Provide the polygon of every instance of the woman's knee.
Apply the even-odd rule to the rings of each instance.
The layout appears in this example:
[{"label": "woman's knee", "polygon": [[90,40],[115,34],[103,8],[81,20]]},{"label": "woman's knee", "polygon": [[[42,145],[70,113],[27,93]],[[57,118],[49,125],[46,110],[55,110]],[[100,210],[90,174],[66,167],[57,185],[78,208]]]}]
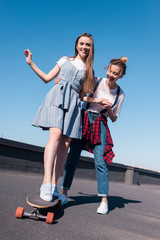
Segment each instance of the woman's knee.
[{"label": "woman's knee", "polygon": [[107,172],[106,171],[108,172],[108,167],[106,162],[104,160],[103,155],[96,155],[94,156],[95,164],[96,168],[101,171],[103,172]]},{"label": "woman's knee", "polygon": [[49,129],[50,135],[49,134],[50,138],[55,140],[55,139],[59,141],[61,140],[62,134],[62,130],[58,128],[51,128]]}]

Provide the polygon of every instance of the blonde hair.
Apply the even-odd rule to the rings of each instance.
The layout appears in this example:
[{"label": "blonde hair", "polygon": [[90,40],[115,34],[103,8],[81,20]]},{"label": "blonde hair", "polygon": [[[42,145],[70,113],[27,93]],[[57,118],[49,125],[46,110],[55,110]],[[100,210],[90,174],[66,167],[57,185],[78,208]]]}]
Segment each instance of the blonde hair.
[{"label": "blonde hair", "polygon": [[126,67],[127,69],[126,63],[128,62],[128,58],[126,57],[122,57],[120,58],[116,58],[111,60],[110,63],[107,68],[108,69],[110,65],[117,65],[121,68],[120,75],[119,77],[123,77],[126,73]]},{"label": "blonde hair", "polygon": [[77,47],[78,42],[81,37],[86,37],[90,38],[91,42],[91,47],[88,55],[85,62],[86,68],[85,74],[82,87],[82,91],[85,93],[91,93],[89,94],[93,93],[93,84],[94,74],[93,76],[94,72],[93,69],[94,53],[94,42],[92,37],[91,34],[87,33],[85,33],[81,34],[76,40],[75,45],[75,58],[78,54]]}]

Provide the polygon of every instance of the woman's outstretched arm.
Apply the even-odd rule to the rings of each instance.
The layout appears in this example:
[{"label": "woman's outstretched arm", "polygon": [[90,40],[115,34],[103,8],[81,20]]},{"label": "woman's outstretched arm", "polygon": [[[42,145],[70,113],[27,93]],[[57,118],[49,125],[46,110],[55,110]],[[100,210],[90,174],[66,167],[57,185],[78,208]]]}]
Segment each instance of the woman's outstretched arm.
[{"label": "woman's outstretched arm", "polygon": [[26,61],[28,64],[39,77],[46,83],[47,83],[54,79],[58,74],[60,70],[60,68],[58,64],[47,74],[40,70],[32,60],[32,54],[30,50],[28,49],[24,51],[24,53],[26,57]]}]

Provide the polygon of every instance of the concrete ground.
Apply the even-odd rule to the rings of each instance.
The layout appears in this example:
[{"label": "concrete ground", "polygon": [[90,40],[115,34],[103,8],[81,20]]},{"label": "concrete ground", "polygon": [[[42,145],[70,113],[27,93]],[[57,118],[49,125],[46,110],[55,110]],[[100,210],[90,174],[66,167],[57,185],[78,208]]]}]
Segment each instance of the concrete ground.
[{"label": "concrete ground", "polygon": [[[97,185],[96,181],[74,179],[73,185],[69,193],[68,204],[60,209],[54,208],[55,214],[54,225],[47,224],[43,221],[38,221],[26,218],[22,219],[16,219],[15,214],[16,208],[20,206],[25,208],[25,211],[29,212],[33,209],[25,203],[27,194],[38,191],[42,181],[43,175],[7,171],[0,171],[0,227],[0,236],[2,240],[29,240],[48,240],[52,239],[57,240],[95,240],[99,239],[112,240],[156,240],[160,239],[160,187],[152,185],[127,185],[120,183],[110,183],[109,207],[110,211],[108,215],[100,215],[96,214],[96,210],[99,205],[100,200],[97,196]],[[61,178],[58,185],[60,189]]]}]

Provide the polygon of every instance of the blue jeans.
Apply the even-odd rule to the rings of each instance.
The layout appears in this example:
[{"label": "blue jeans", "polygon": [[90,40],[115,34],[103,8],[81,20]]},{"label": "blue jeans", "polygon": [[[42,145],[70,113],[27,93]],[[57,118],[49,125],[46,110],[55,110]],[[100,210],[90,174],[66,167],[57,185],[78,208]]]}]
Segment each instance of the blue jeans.
[{"label": "blue jeans", "polygon": [[[104,150],[106,146],[106,142],[107,138],[106,133],[106,129],[104,124],[103,121],[100,121],[101,127],[101,144],[95,146],[94,149],[94,158],[96,171],[97,177],[98,192],[98,196],[100,196],[104,197],[108,195],[109,187],[108,168],[106,163],[104,160],[103,156]],[[65,167],[62,184],[62,188],[65,189],[70,189],[74,175],[76,167],[78,163],[82,149],[82,140],[72,139],[70,150],[65,166]],[[90,124],[91,129],[93,124],[93,123],[96,118],[99,115],[91,112],[88,112]]]},{"label": "blue jeans", "polygon": [[62,188],[68,190],[70,189],[73,179],[75,171],[79,161],[82,149],[82,140],[80,139],[72,139],[69,152],[68,155],[65,165],[64,174],[63,172]]}]

